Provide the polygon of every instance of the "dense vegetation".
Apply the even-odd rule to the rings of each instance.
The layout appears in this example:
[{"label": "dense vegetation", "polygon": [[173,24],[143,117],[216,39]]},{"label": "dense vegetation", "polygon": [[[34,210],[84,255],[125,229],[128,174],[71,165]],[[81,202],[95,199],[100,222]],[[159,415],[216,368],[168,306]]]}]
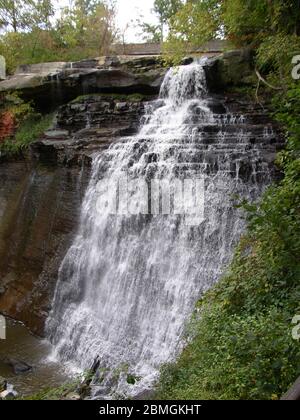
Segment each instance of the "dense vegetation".
[{"label": "dense vegetation", "polygon": [[0,154],[4,153],[9,155],[18,154],[25,150],[29,145],[40,137],[44,132],[47,129],[51,126],[54,118],[53,114],[47,114],[43,115],[35,110],[31,103],[26,103],[16,95],[10,94],[12,95],[5,95],[0,104],[0,115],[8,112],[11,116],[13,123],[14,129],[11,134],[11,135],[4,139],[0,143]]},{"label": "dense vegetation", "polygon": [[[212,38],[223,36],[230,40],[238,47],[248,47],[254,50],[258,79],[252,90],[253,101],[264,103],[265,97],[272,98],[270,110],[286,131],[287,149],[278,155],[277,162],[284,176],[280,183],[269,188],[258,205],[241,203],[249,222],[249,229],[236,251],[232,264],[223,279],[198,304],[189,330],[190,341],[177,363],[164,368],[157,392],[157,398],[179,399],[278,399],[300,375],[300,343],[292,337],[292,319],[296,314],[300,315],[300,98],[300,81],[291,77],[293,56],[300,54],[300,0],[186,0],[156,0],[155,12],[159,18],[159,25],[141,24],[148,41],[159,41],[164,37],[166,25],[170,29],[165,44],[166,51],[171,61],[178,61],[192,45],[197,46]],[[59,60],[75,60],[105,53],[116,36],[113,4],[102,1],[74,1],[74,7],[64,9],[57,20],[52,19],[54,13],[51,1],[39,2],[1,1],[0,6],[0,25],[6,30],[0,39],[0,53],[5,54],[10,72],[20,63]],[[28,105],[18,102],[12,106],[18,129],[14,143],[5,143],[2,148],[18,148],[31,142],[50,123],[50,118],[37,115]]]},{"label": "dense vegetation", "polygon": [[[292,318],[300,312],[300,118],[300,81],[292,79],[292,56],[300,53],[299,32],[300,7],[298,1],[259,1],[230,0],[222,2],[222,6],[216,1],[187,2],[186,8],[200,8],[198,25],[206,15],[208,24],[221,25],[220,29],[238,44],[250,46],[256,51],[256,66],[265,76],[258,80],[256,94],[253,86],[253,100],[263,101],[265,96],[273,98],[271,109],[276,119],[281,122],[286,131],[287,149],[278,155],[277,162],[285,176],[280,183],[269,188],[258,205],[241,203],[248,217],[249,229],[239,245],[232,263],[226,275],[199,303],[190,328],[191,340],[176,364],[164,367],[158,390],[158,398],[169,399],[279,399],[300,374],[300,342],[292,337]],[[176,38],[188,36],[192,39],[197,34],[188,30]],[[176,18],[176,23],[184,19],[183,10]],[[219,27],[212,25],[214,31]]]},{"label": "dense vegetation", "polygon": [[28,0],[23,1],[17,0],[2,0],[0,4],[0,28],[2,34],[0,38],[0,54],[5,57],[7,64],[7,71],[12,73],[19,64],[29,64],[41,62],[60,61],[74,61],[82,59],[91,58],[106,54],[111,44],[117,38],[117,32],[115,24],[115,2],[108,0],[75,0],[71,2],[69,7],[63,7],[58,17],[55,12],[52,0],[44,0],[40,1]]}]

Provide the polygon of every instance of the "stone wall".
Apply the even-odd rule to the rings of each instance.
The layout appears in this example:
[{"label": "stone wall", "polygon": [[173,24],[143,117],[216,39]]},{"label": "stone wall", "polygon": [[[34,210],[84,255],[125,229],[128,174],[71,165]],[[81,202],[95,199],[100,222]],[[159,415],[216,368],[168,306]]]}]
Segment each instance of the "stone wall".
[{"label": "stone wall", "polygon": [[23,322],[34,332],[42,335],[44,323],[49,310],[60,264],[73,235],[76,225],[82,197],[88,177],[86,170],[79,171],[69,168],[40,166],[32,166],[23,160],[13,162],[0,163],[0,312]]},{"label": "stone wall", "polygon": [[136,98],[117,98],[100,95],[88,95],[58,109],[56,126],[46,133],[41,140],[33,144],[29,155],[25,158],[9,160],[0,159],[0,313],[21,321],[35,333],[42,336],[45,321],[49,312],[59,268],[78,226],[78,220],[82,200],[89,177],[91,159],[94,152],[108,147],[111,142],[116,141],[122,135],[129,135],[137,131],[139,123],[145,104]]}]

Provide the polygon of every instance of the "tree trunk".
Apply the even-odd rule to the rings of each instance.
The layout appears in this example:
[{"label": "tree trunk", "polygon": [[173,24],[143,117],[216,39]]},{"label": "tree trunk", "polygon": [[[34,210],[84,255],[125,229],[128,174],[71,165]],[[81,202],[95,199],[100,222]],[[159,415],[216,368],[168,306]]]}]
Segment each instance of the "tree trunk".
[{"label": "tree trunk", "polygon": [[15,2],[13,3],[12,16],[12,24],[13,30],[16,34],[18,32],[18,28],[17,15]]}]

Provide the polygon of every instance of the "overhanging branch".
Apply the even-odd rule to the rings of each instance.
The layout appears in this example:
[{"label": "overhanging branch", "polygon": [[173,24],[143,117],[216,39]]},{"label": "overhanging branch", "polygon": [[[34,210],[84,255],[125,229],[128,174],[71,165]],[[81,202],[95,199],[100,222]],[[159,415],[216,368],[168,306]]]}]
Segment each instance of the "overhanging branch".
[{"label": "overhanging branch", "polygon": [[260,81],[264,83],[265,85],[274,90],[278,91],[282,91],[283,89],[284,88],[274,86],[267,82],[261,75],[257,69],[256,67],[255,72],[259,80]]}]

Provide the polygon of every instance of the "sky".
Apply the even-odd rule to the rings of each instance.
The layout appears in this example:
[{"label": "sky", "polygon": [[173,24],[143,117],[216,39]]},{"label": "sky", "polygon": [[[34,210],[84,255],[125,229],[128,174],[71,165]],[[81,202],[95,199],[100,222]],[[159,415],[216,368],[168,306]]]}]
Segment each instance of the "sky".
[{"label": "sky", "polygon": [[[153,5],[154,0],[117,0],[117,23],[118,27],[122,30],[129,24],[130,26],[126,32],[125,37],[125,42],[143,42],[142,38],[138,34],[139,30],[138,28],[134,28],[132,22],[135,22],[141,15],[145,18],[143,20],[147,22],[154,23],[156,22],[155,17],[151,12]],[[69,0],[57,0],[56,4],[58,8],[66,6],[69,4]]]},{"label": "sky", "polygon": [[[117,23],[120,28],[125,28],[128,23],[129,25],[131,21],[136,21],[142,14],[144,17],[144,21],[149,22],[155,21],[155,17],[151,14],[151,10],[153,7],[153,0],[118,0],[118,6]],[[138,38],[137,33],[139,32],[138,28],[129,28],[126,34],[126,42],[133,42],[142,41],[142,39]]]}]

